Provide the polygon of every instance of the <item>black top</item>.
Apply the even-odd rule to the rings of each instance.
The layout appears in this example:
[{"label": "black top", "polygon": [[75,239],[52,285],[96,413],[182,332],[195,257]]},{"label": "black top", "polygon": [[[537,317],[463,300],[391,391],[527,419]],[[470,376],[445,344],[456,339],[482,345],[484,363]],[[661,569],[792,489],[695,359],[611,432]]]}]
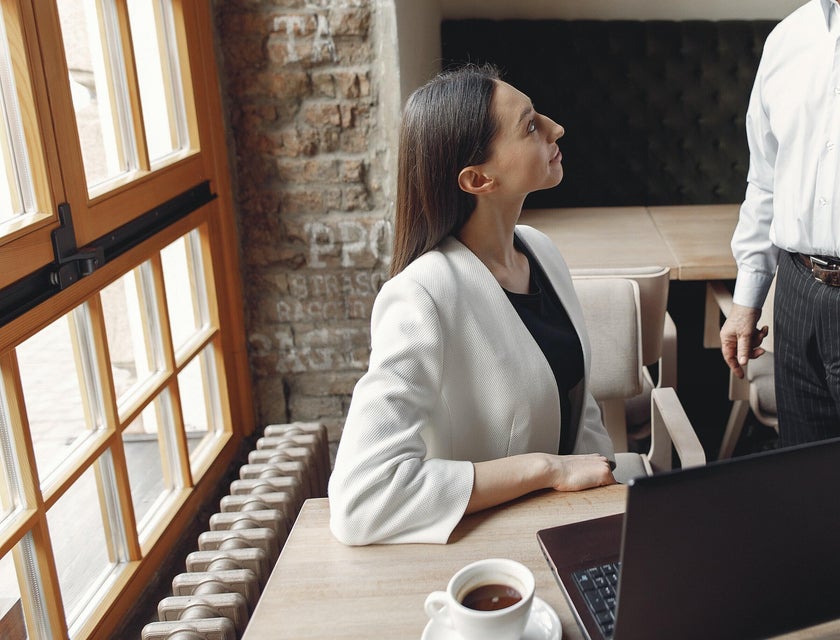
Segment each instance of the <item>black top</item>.
[{"label": "black top", "polygon": [[519,294],[504,290],[509,299],[546,358],[554,375],[558,390],[561,408],[561,432],[558,453],[571,454],[576,439],[577,425],[571,425],[571,405],[569,393],[583,378],[584,368],[582,347],[576,331],[567,313],[550,282],[537,261],[521,241],[515,237],[514,246],[527,257],[530,268],[529,294]]}]

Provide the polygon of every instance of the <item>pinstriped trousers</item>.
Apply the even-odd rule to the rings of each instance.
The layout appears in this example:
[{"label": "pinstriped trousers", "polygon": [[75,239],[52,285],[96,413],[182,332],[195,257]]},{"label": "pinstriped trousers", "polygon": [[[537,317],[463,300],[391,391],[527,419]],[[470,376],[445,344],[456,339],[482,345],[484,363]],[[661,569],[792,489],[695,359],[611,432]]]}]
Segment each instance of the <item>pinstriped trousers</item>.
[{"label": "pinstriped trousers", "polygon": [[783,251],[780,255],[774,303],[774,370],[779,429],[779,446],[787,446],[840,436],[840,287],[832,287],[817,281],[795,255]]}]

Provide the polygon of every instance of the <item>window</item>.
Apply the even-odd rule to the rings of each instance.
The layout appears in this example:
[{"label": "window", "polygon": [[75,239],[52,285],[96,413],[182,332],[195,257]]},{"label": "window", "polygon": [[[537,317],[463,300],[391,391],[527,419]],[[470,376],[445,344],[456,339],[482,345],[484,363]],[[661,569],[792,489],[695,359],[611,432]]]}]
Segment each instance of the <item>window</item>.
[{"label": "window", "polygon": [[[49,228],[56,220],[53,191],[61,186],[48,180],[47,158],[55,156],[52,139],[48,137],[45,119],[30,117],[37,113],[36,96],[44,98],[43,77],[27,74],[27,69],[42,67],[41,59],[26,59],[26,41],[23,29],[30,21],[24,10],[29,8],[3,1],[0,19],[0,97],[5,125],[0,130],[0,151],[2,158],[0,165],[0,204],[3,208],[0,217],[0,289],[30,272],[33,266],[42,266],[51,261]],[[25,114],[31,115],[24,121]]]},{"label": "window", "polygon": [[0,621],[21,624],[32,639],[107,637],[120,623],[188,522],[190,512],[207,497],[253,425],[244,337],[235,234],[213,51],[209,4],[177,0],[0,0],[0,100],[5,126],[0,129]]}]

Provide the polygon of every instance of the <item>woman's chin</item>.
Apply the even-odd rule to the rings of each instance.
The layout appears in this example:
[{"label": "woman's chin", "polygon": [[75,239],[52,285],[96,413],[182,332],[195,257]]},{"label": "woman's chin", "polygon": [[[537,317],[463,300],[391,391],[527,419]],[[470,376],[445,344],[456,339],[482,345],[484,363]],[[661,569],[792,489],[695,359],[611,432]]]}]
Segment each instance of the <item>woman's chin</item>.
[{"label": "woman's chin", "polygon": [[562,182],[564,175],[561,166],[559,173],[559,175],[555,175],[552,180],[550,185],[545,188],[553,188],[557,186]]},{"label": "woman's chin", "polygon": [[553,171],[551,176],[547,178],[545,182],[542,186],[537,187],[532,191],[541,191],[551,189],[556,187],[562,182],[564,175],[561,166],[559,173]]}]

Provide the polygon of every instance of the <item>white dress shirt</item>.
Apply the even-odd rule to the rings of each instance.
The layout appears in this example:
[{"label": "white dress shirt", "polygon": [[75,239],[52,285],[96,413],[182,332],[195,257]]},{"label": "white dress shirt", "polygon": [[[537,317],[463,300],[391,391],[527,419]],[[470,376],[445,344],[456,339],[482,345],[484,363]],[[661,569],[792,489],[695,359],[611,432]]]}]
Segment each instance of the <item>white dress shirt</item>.
[{"label": "white dress shirt", "polygon": [[[462,243],[450,236],[385,284],[376,299],[371,317],[372,339],[369,369],[355,387],[329,484],[331,528],[336,537],[347,544],[392,543],[445,543],[467,507],[473,485],[473,463],[529,452],[557,453],[560,439],[561,409],[557,384],[545,356],[488,268]],[[578,333],[584,353],[584,381],[573,390],[571,419],[578,425],[574,453],[601,453],[613,459],[613,447],[588,386],[591,354],[582,312],[567,266],[551,240],[534,228],[519,225],[516,231],[545,272]]]},{"label": "white dress shirt", "polygon": [[780,250],[813,255],[840,256],[840,119],[840,7],[837,0],[812,0],[781,21],[767,38],[749,103],[746,125],[750,154],[747,190],[731,245],[738,267],[738,273],[733,300],[737,304],[758,308],[764,301],[776,268]]}]

